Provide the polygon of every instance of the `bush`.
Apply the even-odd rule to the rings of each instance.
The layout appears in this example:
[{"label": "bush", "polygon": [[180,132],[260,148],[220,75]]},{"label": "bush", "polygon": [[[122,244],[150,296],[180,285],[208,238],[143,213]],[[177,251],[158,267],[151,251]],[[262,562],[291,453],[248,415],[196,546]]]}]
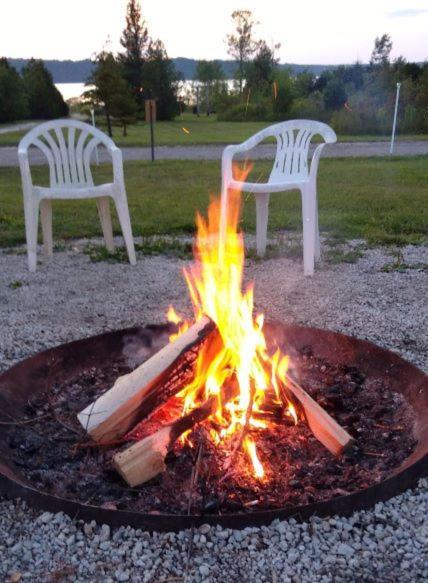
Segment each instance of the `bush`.
[{"label": "bush", "polygon": [[233,105],[223,110],[218,112],[218,119],[221,121],[265,121],[272,120],[273,115],[271,107],[264,101],[252,104],[241,103]]},{"label": "bush", "polygon": [[290,119],[309,119],[321,121],[326,121],[326,113],[321,95],[317,92],[306,98],[299,98],[294,100],[290,108],[289,113]]},{"label": "bush", "polygon": [[353,135],[364,134],[373,134],[380,133],[378,121],[375,115],[363,111],[353,110],[351,111],[344,109],[332,114],[330,122],[334,130],[338,133]]}]

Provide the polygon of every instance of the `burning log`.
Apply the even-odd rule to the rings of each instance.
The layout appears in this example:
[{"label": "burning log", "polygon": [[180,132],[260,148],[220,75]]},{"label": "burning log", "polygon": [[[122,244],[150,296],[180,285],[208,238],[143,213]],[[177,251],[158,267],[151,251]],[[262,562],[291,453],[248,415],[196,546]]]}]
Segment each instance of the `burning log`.
[{"label": "burning log", "polygon": [[332,453],[337,456],[341,454],[354,443],[354,439],[295,381],[287,375],[286,381],[286,385],[293,395],[299,402],[304,411],[305,417],[308,424],[315,437]]},{"label": "burning log", "polygon": [[112,441],[127,433],[136,423],[150,413],[170,397],[178,392],[192,379],[194,366],[198,353],[204,342],[208,340],[216,330],[215,324],[207,317],[203,317],[175,340],[167,345],[131,373],[118,378],[113,387],[78,414],[78,418],[83,427],[95,441]]},{"label": "burning log", "polygon": [[[218,396],[212,396],[201,405],[182,417],[167,425],[121,452],[117,453],[113,458],[113,466],[131,487],[139,485],[151,479],[166,469],[165,458],[168,452],[179,437],[199,423],[203,422],[214,413],[218,405]],[[223,402],[231,399],[237,392],[237,386],[234,384],[223,393]]]}]

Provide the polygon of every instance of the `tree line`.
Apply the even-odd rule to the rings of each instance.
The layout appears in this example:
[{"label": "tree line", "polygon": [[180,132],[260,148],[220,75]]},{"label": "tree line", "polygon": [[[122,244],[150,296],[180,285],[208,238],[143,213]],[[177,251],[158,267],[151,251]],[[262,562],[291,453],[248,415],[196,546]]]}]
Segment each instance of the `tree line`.
[{"label": "tree line", "polygon": [[188,102],[194,102],[197,94],[197,113],[204,110],[207,115],[215,111],[218,119],[226,121],[277,121],[300,118],[317,119],[331,124],[338,132],[348,134],[383,134],[390,131],[396,94],[396,83],[402,84],[399,106],[398,130],[404,133],[422,133],[428,131],[428,63],[408,63],[402,56],[391,61],[392,39],[386,34],[376,38],[369,65],[364,65],[359,62],[349,66],[338,66],[316,75],[307,70],[296,75],[279,67],[276,52],[280,45],[269,46],[265,40],[257,39],[255,32],[257,24],[249,10],[239,10],[232,14],[234,29],[227,37],[228,52],[237,62],[234,87],[230,88],[216,61],[199,61],[197,70],[198,90],[187,96]]},{"label": "tree line", "polygon": [[[348,134],[384,134],[390,130],[397,83],[402,83],[397,129],[403,133],[419,133],[428,131],[428,63],[409,63],[402,57],[391,60],[392,41],[388,34],[376,38],[369,65],[356,64],[329,68],[317,75],[308,70],[297,74],[280,66],[277,58],[278,44],[270,44],[257,36],[257,22],[250,10],[237,10],[232,13],[232,32],[226,36],[228,51],[235,65],[233,86],[229,82],[220,61],[197,61],[196,80],[186,94],[180,93],[180,77],[161,40],[151,38],[138,0],[129,0],[126,11],[126,22],[120,41],[122,49],[117,55],[106,48],[95,56],[93,70],[87,81],[88,86],[84,95],[85,103],[104,115],[110,136],[114,125],[120,125],[125,135],[127,125],[144,117],[145,99],[155,99],[158,120],[172,120],[188,107],[197,115],[216,113],[218,119],[228,121],[278,121],[296,118],[317,119],[331,124],[337,132]],[[69,109],[52,82],[52,77],[40,60],[31,59],[19,74],[5,59],[0,59],[0,122],[29,118],[47,119],[67,115]]]}]

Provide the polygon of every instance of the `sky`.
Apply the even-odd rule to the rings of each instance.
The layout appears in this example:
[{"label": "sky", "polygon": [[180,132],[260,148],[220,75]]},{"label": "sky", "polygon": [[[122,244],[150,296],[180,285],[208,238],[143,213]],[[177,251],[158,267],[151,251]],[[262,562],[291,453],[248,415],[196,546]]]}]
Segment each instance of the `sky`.
[{"label": "sky", "polygon": [[[375,37],[389,32],[393,41],[392,57],[402,55],[409,61],[422,61],[428,58],[428,0],[307,0],[303,1],[271,0],[215,0],[208,2],[201,0],[142,0],[142,9],[151,37],[162,39],[170,56],[203,59],[228,58],[225,40],[226,34],[232,31],[231,12],[236,9],[250,9],[258,23],[256,34],[271,44],[281,42],[281,47],[277,54],[281,62],[304,64],[335,64],[369,60]],[[125,22],[126,0],[0,0],[0,56],[28,58],[32,56],[45,59],[69,59],[73,60],[89,58],[107,44],[114,52],[120,49],[119,38]]]}]

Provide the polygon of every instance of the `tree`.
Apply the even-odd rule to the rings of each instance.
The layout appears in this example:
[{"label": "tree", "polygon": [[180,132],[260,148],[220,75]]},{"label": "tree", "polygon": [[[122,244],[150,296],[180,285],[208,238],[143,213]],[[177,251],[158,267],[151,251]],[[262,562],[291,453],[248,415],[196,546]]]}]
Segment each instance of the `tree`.
[{"label": "tree", "polygon": [[211,112],[214,99],[215,101],[216,94],[223,89],[224,81],[224,74],[220,63],[217,61],[199,60],[197,64],[196,73],[196,79],[204,85],[205,91],[205,97],[206,111],[207,117]]},{"label": "tree", "polygon": [[111,52],[103,51],[96,56],[96,65],[90,77],[87,82],[87,85],[93,85],[94,88],[86,92],[84,96],[92,103],[96,106],[100,106],[104,108],[109,136],[112,137],[112,117],[119,120],[124,129],[124,135],[126,135],[126,125],[132,121],[135,117],[136,111],[136,105],[129,87],[123,75],[123,69],[120,62],[117,61]]},{"label": "tree", "polygon": [[264,40],[262,40],[257,43],[256,53],[253,61],[247,65],[247,84],[251,89],[253,94],[258,93],[261,95],[266,95],[271,93],[278,60],[275,56],[275,52],[281,45],[277,44],[271,49]]},{"label": "tree", "polygon": [[340,79],[336,78],[331,78],[327,83],[324,90],[323,94],[324,104],[326,109],[336,110],[342,108],[347,99],[347,96],[344,84]]},{"label": "tree", "polygon": [[143,98],[157,99],[157,118],[160,120],[168,120],[172,119],[180,113],[180,109],[177,95],[179,76],[172,61],[168,56],[164,46],[160,40],[150,42],[147,54],[147,58],[143,67],[143,78],[144,82],[142,94]]},{"label": "tree", "polygon": [[61,94],[55,86],[53,80],[51,73],[46,69],[42,60],[31,59],[28,63],[22,70],[22,75],[25,89],[28,99],[28,104],[30,117],[34,119],[51,119],[68,116],[69,109]]},{"label": "tree", "polygon": [[303,71],[302,73],[298,74],[296,78],[294,83],[296,96],[304,98],[308,97],[314,90],[315,78],[311,72],[307,71]]},{"label": "tree", "polygon": [[6,58],[0,58],[0,122],[6,122],[24,119],[28,116],[28,103],[27,98],[22,80],[18,73],[9,63]]},{"label": "tree", "polygon": [[132,90],[134,98],[140,109],[143,109],[144,104],[141,89],[143,86],[143,68],[144,62],[147,57],[147,53],[150,43],[147,26],[141,14],[141,7],[138,0],[129,0],[127,7],[126,20],[126,26],[119,41],[126,51],[120,55],[120,59],[123,65],[124,75]]},{"label": "tree", "polygon": [[237,61],[238,65],[236,75],[239,85],[239,91],[242,95],[243,89],[243,84],[246,77],[246,67],[251,58],[257,50],[257,43],[253,37],[253,28],[258,24],[253,18],[252,12],[248,10],[237,10],[232,13],[232,18],[235,29],[235,32],[227,35],[228,53]]},{"label": "tree", "polygon": [[388,34],[384,34],[380,37],[376,37],[373,51],[371,56],[370,63],[373,66],[382,65],[386,65],[389,63],[389,59],[392,48],[392,40]]}]

